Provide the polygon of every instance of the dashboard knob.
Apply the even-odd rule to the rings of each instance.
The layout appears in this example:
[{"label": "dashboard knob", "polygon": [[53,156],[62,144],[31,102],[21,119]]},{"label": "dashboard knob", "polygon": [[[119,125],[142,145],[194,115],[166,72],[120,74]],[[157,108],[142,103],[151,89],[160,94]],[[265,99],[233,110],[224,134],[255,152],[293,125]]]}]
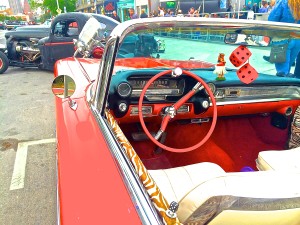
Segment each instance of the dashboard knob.
[{"label": "dashboard knob", "polygon": [[120,111],[120,112],[124,112],[127,111],[128,106],[125,102],[121,102],[118,107]]},{"label": "dashboard knob", "polygon": [[202,107],[206,109],[209,107],[209,102],[206,100],[205,99],[202,103]]}]

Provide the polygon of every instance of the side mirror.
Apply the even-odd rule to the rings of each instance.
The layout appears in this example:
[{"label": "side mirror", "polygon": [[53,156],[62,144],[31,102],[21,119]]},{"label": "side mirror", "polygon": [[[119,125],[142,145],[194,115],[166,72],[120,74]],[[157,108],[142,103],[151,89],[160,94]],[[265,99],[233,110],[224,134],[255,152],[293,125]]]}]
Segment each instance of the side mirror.
[{"label": "side mirror", "polygon": [[75,81],[70,76],[66,75],[60,75],[54,79],[52,85],[52,91],[55,96],[59,98],[64,99],[71,97],[74,94],[76,87]]}]

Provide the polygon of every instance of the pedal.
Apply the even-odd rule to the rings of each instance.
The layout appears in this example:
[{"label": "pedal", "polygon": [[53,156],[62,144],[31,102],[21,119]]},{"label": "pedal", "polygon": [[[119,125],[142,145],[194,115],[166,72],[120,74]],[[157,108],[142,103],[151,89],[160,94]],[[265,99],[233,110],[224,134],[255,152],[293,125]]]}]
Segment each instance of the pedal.
[{"label": "pedal", "polygon": [[[146,134],[147,133],[141,132],[135,132],[131,134],[133,140],[136,141],[141,141],[150,140]],[[155,134],[154,132],[150,132],[150,133],[154,138]]]}]

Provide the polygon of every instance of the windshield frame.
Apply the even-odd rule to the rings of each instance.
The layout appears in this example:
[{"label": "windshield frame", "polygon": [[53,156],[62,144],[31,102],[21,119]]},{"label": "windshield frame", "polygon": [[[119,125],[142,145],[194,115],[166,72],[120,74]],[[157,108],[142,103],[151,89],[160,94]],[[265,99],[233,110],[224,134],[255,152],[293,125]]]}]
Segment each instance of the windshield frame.
[{"label": "windshield frame", "polygon": [[[200,27],[209,28],[213,26],[215,29],[219,28],[223,28],[235,30],[240,29],[244,30],[251,29],[264,29],[266,33],[265,35],[268,36],[268,32],[274,32],[274,30],[291,34],[291,33],[295,33],[300,36],[300,24],[293,24],[278,22],[248,20],[230,19],[226,20],[218,18],[188,17],[162,17],[160,18],[148,18],[125,21],[114,28],[109,37],[103,56],[95,85],[95,89],[91,103],[96,110],[103,116],[107,105],[107,100],[109,89],[109,85],[113,75],[113,71],[119,46],[121,46],[126,36],[132,32],[147,29],[165,28],[188,27]],[[108,57],[111,51],[114,54]]]}]

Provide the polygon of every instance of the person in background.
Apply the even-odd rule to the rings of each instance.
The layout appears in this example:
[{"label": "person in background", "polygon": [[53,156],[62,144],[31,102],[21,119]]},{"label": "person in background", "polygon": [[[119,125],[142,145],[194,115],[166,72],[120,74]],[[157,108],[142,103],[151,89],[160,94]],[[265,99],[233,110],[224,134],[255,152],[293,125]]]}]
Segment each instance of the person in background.
[{"label": "person in background", "polygon": [[268,11],[268,5],[266,1],[262,1],[262,6],[259,10],[258,12],[261,13],[267,13]]},{"label": "person in background", "polygon": [[133,8],[131,8],[130,7],[129,12],[130,19],[138,19],[139,18],[137,14],[135,12]]},{"label": "person in background", "polygon": [[152,15],[152,17],[158,17],[158,12],[155,10],[153,10]]},{"label": "person in background", "polygon": [[268,12],[270,12],[274,7],[276,3],[276,0],[271,0],[268,8]]},{"label": "person in background", "polygon": [[193,17],[194,15],[195,10],[194,7],[191,7],[188,13],[189,18],[190,17]]},{"label": "person in background", "polygon": [[115,10],[112,12],[112,18],[119,22],[121,22],[120,18],[117,14]]},{"label": "person in background", "polygon": [[233,10],[233,8],[231,4],[230,3],[226,11],[227,12],[232,12]]},{"label": "person in background", "polygon": [[[296,23],[300,24],[300,0],[277,0],[275,6],[271,11],[268,20],[271,21],[291,23]],[[288,48],[286,54],[286,62],[282,63],[275,63],[275,67],[277,72],[276,74],[277,76],[294,77],[294,75],[289,73],[292,65],[300,51],[300,39],[288,39],[275,41],[273,37],[273,45],[278,44],[288,44]],[[296,74],[298,79],[298,74]]]},{"label": "person in background", "polygon": [[171,17],[171,9],[168,9],[164,16],[167,17]]},{"label": "person in background", "polygon": [[248,13],[246,12],[247,10],[245,5],[244,4],[242,10],[243,12],[239,14],[239,18],[242,19],[247,19],[247,17]]},{"label": "person in background", "polygon": [[258,5],[256,4],[258,3],[254,3],[252,9],[252,10],[254,13],[258,13],[259,9]]},{"label": "person in background", "polygon": [[194,17],[200,17],[200,14],[198,10],[195,10],[194,15]]},{"label": "person in background", "polygon": [[183,13],[182,15],[182,10],[178,10],[177,15],[175,16],[180,17],[184,17]]},{"label": "person in background", "polygon": [[248,11],[252,10],[252,8],[251,1],[249,1],[246,7],[247,12]]},{"label": "person in background", "polygon": [[164,17],[164,8],[163,8],[159,6],[158,7],[158,16],[160,17]]},{"label": "person in background", "polygon": [[141,11],[140,18],[148,18],[148,16],[145,12],[145,9],[142,9]]},{"label": "person in background", "polygon": [[230,19],[231,17],[234,18],[234,14],[231,12],[233,12],[233,8],[231,4],[230,3],[226,11],[227,12],[228,12]]}]

